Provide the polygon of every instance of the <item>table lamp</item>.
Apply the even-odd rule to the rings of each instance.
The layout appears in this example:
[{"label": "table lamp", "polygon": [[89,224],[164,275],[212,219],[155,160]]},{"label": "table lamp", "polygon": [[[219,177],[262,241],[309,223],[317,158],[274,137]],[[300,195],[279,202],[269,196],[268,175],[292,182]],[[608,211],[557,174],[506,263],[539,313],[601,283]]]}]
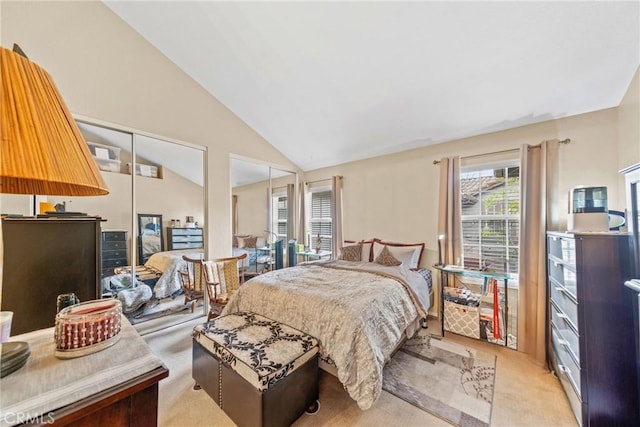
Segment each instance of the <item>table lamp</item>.
[{"label": "table lamp", "polygon": [[[108,189],[77,125],[48,73],[36,64],[28,60],[20,48],[15,44],[13,51],[0,47],[1,92],[0,97],[0,193],[44,195],[93,196],[108,194]],[[2,228],[0,223],[0,260],[3,260]],[[26,362],[28,347],[20,352],[22,364]],[[9,345],[20,345],[20,343],[6,343],[1,351],[11,352]],[[0,299],[2,284],[2,263],[0,263]]]},{"label": "table lamp", "polygon": [[99,170],[79,129],[50,76],[46,71],[26,58],[18,46],[14,44],[14,52],[0,47],[0,62],[2,86],[0,117],[1,150],[0,155],[0,193],[83,196],[106,195],[108,190]]}]

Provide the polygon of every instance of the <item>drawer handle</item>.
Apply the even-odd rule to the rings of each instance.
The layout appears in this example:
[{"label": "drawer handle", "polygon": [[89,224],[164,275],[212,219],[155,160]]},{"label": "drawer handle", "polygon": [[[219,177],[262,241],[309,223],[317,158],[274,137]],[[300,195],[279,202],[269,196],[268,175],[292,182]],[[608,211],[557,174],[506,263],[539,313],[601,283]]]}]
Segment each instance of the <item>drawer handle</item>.
[{"label": "drawer handle", "polygon": [[559,317],[559,318],[564,320],[568,319],[568,316],[562,313],[557,313],[557,317]]},{"label": "drawer handle", "polygon": [[560,371],[562,373],[568,376],[569,376],[571,371],[570,370],[567,366],[559,364],[558,367],[558,368]]},{"label": "drawer handle", "polygon": [[565,289],[563,287],[559,287],[558,286],[554,287],[555,291],[558,292],[565,294],[563,293],[565,293]]}]

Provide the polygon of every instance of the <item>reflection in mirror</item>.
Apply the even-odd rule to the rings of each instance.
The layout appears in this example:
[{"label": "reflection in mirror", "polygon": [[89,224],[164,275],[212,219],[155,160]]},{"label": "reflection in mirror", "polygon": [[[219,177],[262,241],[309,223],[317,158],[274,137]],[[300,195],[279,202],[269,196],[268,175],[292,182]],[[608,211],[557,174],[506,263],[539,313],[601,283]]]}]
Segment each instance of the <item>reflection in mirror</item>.
[{"label": "reflection in mirror", "polygon": [[[182,256],[173,252],[167,238],[167,230],[173,220],[180,221],[183,227],[191,227],[189,234],[198,233],[198,250],[202,257],[204,237],[204,147],[166,140],[103,126],[78,119],[78,124],[101,171],[110,192],[109,196],[93,197],[48,197],[45,201],[54,205],[63,204],[67,210],[99,216],[103,219],[102,226],[101,263],[103,296],[117,297],[123,301],[123,311],[133,325],[168,315],[165,326],[171,323],[170,318],[191,315],[181,296],[179,271],[183,266]],[[144,234],[147,222],[138,218],[138,213],[158,215],[153,219],[154,229],[159,234],[154,237]],[[151,250],[140,253],[141,248],[152,249],[155,255],[170,254],[151,266]],[[203,315],[204,308],[193,315]]]},{"label": "reflection in mirror", "polygon": [[242,159],[232,158],[231,164],[233,240],[233,256],[246,252],[248,256],[246,275],[257,275],[269,270],[280,268],[288,265],[286,253],[288,240],[292,239],[296,233],[294,225],[295,193],[296,173],[279,170],[260,163]]},{"label": "reflection in mirror", "polygon": [[146,263],[149,257],[153,254],[164,251],[164,241],[162,231],[162,215],[152,214],[138,214],[138,239],[139,259],[142,260],[142,264]]}]

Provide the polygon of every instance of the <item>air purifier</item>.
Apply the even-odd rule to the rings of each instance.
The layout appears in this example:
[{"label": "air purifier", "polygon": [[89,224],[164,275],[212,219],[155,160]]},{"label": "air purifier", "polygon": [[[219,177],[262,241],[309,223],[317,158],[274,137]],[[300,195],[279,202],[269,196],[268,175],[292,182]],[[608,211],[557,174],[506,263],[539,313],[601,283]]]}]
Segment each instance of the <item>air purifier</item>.
[{"label": "air purifier", "polygon": [[607,187],[584,187],[580,186],[572,189],[569,194],[569,200],[568,231],[579,232],[605,232],[609,231],[609,222],[607,200]]}]

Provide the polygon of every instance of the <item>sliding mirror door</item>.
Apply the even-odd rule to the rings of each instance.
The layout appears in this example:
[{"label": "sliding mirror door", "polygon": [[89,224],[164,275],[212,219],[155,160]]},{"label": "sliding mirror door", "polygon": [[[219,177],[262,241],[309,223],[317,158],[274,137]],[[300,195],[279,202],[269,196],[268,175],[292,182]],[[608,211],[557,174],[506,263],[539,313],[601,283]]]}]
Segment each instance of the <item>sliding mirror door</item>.
[{"label": "sliding mirror door", "polygon": [[297,195],[296,174],[294,173],[274,168],[271,168],[270,175],[271,175],[270,186],[271,190],[270,211],[270,231],[273,238],[280,242],[277,249],[278,253],[278,257],[282,257],[282,263],[277,262],[277,267],[284,266],[292,266],[297,263],[297,259],[295,246],[290,246],[289,243],[294,245],[297,234],[296,228],[297,224],[296,217]]},{"label": "sliding mirror door", "polygon": [[[145,218],[155,218],[154,229],[149,230],[138,227],[136,232],[138,253],[142,254],[137,263],[150,271],[144,274],[153,274],[154,269],[163,273],[153,287],[154,296],[159,302],[159,306],[147,314],[155,317],[158,312],[171,313],[183,313],[192,306],[186,305],[179,272],[187,269],[183,256],[193,259],[204,258],[205,195],[204,188],[204,151],[198,147],[169,141],[143,135],[135,134],[134,139],[135,157],[134,155],[135,170],[134,181],[136,214]],[[157,242],[162,242],[162,246],[158,245],[152,247],[147,244],[151,231],[157,234]],[[194,312],[201,315],[204,311],[204,297],[196,301]]]},{"label": "sliding mirror door", "polygon": [[234,255],[246,252],[249,260],[247,270],[248,276],[257,275],[269,270],[286,267],[289,263],[287,256],[287,242],[295,236],[296,178],[294,173],[273,168],[265,164],[244,159],[231,158],[232,208],[233,249]]},{"label": "sliding mirror door", "polygon": [[[93,197],[49,197],[48,202],[55,206],[63,205],[67,211],[85,213],[102,217],[100,254],[101,262],[101,287],[103,297],[116,297],[122,301],[124,313],[133,325],[146,324],[147,320],[163,319],[165,326],[204,314],[204,301],[199,299],[192,315],[191,306],[185,305],[179,274],[185,265],[181,251],[172,252],[171,249],[191,248],[198,257],[204,257],[204,202],[205,198],[204,179],[204,148],[188,144],[145,135],[137,131],[127,131],[78,119],[78,123],[111,193],[107,196]],[[170,228],[180,220],[180,228],[187,229],[183,237],[175,237],[181,230],[171,233]],[[181,239],[190,239],[193,234],[199,235],[189,246],[175,242]]]}]

